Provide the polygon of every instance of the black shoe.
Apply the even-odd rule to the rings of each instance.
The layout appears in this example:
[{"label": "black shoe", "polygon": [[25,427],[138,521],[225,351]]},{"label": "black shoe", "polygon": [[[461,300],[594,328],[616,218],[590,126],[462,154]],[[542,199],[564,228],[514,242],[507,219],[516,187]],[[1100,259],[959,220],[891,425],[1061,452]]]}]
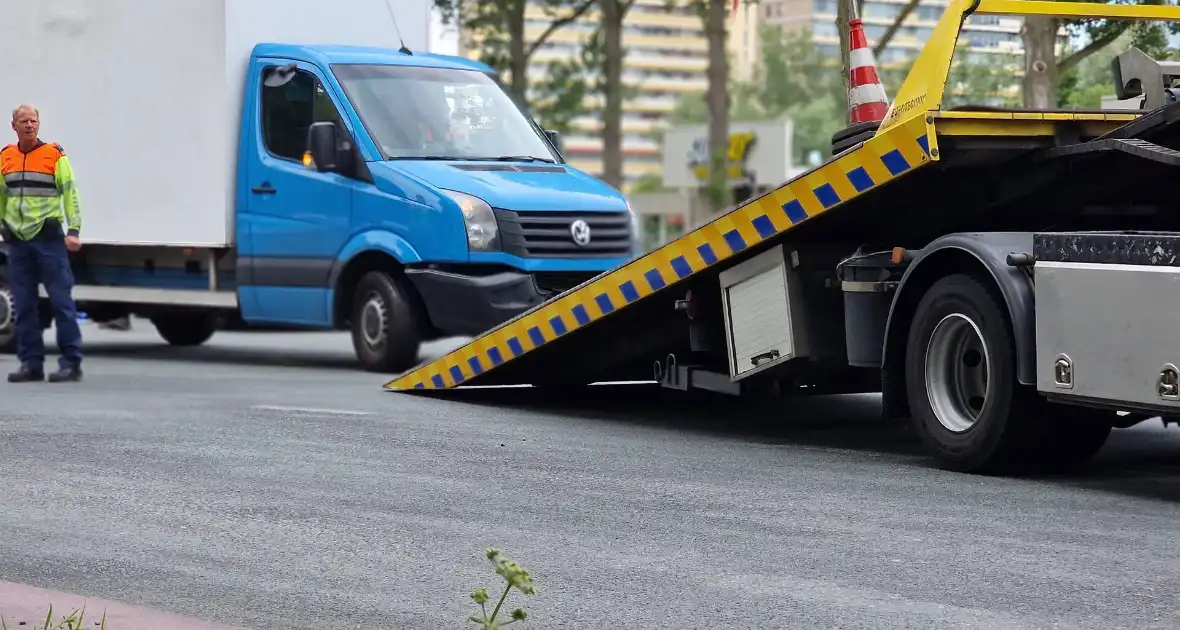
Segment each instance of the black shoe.
[{"label": "black shoe", "polygon": [[74,382],[82,380],[82,371],[80,367],[71,367],[67,368],[62,368],[57,371],[50,374],[48,378],[49,382],[53,383],[68,382]]},{"label": "black shoe", "polygon": [[31,369],[23,366],[16,371],[8,374],[8,383],[18,383],[42,381],[46,378],[42,369]]}]

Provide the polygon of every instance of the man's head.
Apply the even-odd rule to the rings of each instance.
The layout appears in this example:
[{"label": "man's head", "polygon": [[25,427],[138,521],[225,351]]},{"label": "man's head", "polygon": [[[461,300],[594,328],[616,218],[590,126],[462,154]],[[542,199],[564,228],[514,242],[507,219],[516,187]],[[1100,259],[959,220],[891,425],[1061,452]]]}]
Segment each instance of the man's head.
[{"label": "man's head", "polygon": [[35,106],[23,104],[18,106],[13,110],[12,121],[12,127],[16,134],[19,142],[26,143],[32,142],[37,139],[39,131],[39,112]]}]

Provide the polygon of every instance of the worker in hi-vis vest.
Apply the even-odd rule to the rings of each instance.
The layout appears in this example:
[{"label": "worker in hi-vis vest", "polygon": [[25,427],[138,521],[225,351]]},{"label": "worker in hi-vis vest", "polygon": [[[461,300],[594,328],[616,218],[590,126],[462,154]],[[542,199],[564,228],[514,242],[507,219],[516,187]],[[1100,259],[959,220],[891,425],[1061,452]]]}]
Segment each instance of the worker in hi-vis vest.
[{"label": "worker in hi-vis vest", "polygon": [[39,137],[39,112],[34,106],[22,105],[13,110],[12,125],[18,141],[0,150],[0,208],[4,209],[0,232],[7,246],[7,278],[12,294],[19,369],[8,375],[8,382],[40,381],[45,379],[43,331],[38,311],[39,285],[44,285],[52,307],[57,342],[62,354],[57,371],[49,375],[50,382],[76,381],[81,379],[81,334],[72,292],[74,282],[68,252],[80,250],[80,206],[73,173],[69,161],[60,145],[43,142]]}]

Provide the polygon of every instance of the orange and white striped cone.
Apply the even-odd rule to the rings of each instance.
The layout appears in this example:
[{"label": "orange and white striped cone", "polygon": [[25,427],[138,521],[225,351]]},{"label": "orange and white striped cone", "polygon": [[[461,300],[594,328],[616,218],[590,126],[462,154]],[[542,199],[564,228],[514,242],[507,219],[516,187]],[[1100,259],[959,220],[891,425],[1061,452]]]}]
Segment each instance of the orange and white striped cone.
[{"label": "orange and white striped cone", "polygon": [[855,18],[849,21],[850,63],[850,75],[848,99],[849,121],[851,125],[869,122],[878,122],[884,119],[889,106],[887,94],[877,71],[876,63],[860,18]]}]

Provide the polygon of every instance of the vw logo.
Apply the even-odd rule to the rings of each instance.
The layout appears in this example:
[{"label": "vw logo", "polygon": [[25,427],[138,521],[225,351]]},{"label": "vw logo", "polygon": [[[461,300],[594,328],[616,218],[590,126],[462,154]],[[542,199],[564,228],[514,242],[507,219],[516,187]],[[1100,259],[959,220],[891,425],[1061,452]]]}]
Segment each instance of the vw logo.
[{"label": "vw logo", "polygon": [[589,225],[583,220],[579,219],[570,224],[570,232],[573,242],[580,247],[585,247],[591,242],[591,230]]}]

